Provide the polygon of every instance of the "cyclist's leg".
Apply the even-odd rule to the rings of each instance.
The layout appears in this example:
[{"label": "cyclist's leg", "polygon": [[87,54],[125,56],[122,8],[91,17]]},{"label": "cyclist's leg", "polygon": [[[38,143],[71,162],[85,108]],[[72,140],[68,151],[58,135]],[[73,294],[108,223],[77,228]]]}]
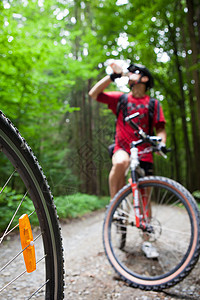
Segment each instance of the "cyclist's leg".
[{"label": "cyclist's leg", "polygon": [[145,176],[153,175],[153,163],[144,161],[140,161],[140,167],[144,169],[145,173]]},{"label": "cyclist's leg", "polygon": [[114,153],[114,154],[112,158],[112,167],[109,176],[109,184],[111,200],[115,195],[125,184],[125,174],[130,162],[129,155],[127,152],[121,149]]}]

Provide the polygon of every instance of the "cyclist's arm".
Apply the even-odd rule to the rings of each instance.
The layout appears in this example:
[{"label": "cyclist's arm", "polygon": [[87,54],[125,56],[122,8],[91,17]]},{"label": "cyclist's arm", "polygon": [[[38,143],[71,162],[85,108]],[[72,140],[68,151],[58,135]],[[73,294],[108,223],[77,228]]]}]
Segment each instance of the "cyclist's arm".
[{"label": "cyclist's arm", "polygon": [[92,99],[96,100],[99,94],[112,82],[109,75],[106,76],[94,85],[90,91],[89,90],[89,95]]},{"label": "cyclist's arm", "polygon": [[165,128],[158,128],[156,131],[156,135],[162,138],[162,143],[166,144],[167,135],[166,132]]}]

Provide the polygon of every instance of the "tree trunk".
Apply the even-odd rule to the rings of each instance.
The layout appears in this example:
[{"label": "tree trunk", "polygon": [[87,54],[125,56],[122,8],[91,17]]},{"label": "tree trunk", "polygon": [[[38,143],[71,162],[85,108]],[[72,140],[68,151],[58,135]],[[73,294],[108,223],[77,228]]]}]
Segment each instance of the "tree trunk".
[{"label": "tree trunk", "polygon": [[200,132],[200,86],[200,81],[199,72],[197,66],[197,65],[199,61],[198,57],[200,53],[198,47],[197,39],[195,34],[194,21],[194,4],[193,0],[186,0],[188,11],[187,15],[188,23],[188,27],[190,42],[191,42],[192,54],[193,69],[192,72],[194,81],[195,94],[197,102],[198,122],[198,135]]},{"label": "tree trunk", "polygon": [[188,132],[186,119],[185,98],[183,86],[184,86],[182,73],[178,55],[178,50],[174,29],[170,27],[168,20],[167,19],[168,27],[171,36],[171,40],[173,44],[174,52],[176,67],[178,75],[179,83],[180,96],[181,96],[179,101],[178,102],[180,109],[180,113],[182,122],[182,126],[184,143],[185,152],[186,170],[186,184],[189,189],[191,185],[192,164],[192,159],[188,135]]},{"label": "tree trunk", "polygon": [[[188,56],[188,54],[185,59],[185,64],[187,72],[186,73],[186,77],[188,85],[188,89],[189,93],[188,94],[189,102],[191,117],[192,140],[193,146],[194,158],[192,163],[194,172],[193,176],[192,189],[193,190],[200,188],[199,183],[200,185],[200,176],[198,164],[194,163],[200,160],[200,153],[199,148],[200,150],[200,144],[198,136],[198,130],[196,110],[196,104],[193,97],[193,92],[191,88],[191,82],[192,75],[190,71],[189,72],[190,64]],[[186,54],[188,49],[187,46],[185,31],[184,27],[182,26],[181,32],[182,30],[183,43],[185,50]]]},{"label": "tree trunk", "polygon": [[179,158],[178,149],[176,138],[176,123],[173,111],[172,111],[171,107],[169,107],[169,111],[171,111],[170,115],[171,123],[170,121],[171,127],[171,131],[170,129],[172,143],[173,147],[172,145],[173,150],[173,154],[174,160],[173,158],[174,164],[173,162],[174,167],[173,169],[173,173],[175,173],[175,177],[174,175],[176,181],[181,182],[180,169],[180,162]]},{"label": "tree trunk", "polygon": [[169,112],[170,118],[170,123],[169,121],[170,127],[171,127],[169,131],[170,133],[171,143],[170,147],[172,147],[173,153],[172,151],[174,169],[172,167],[171,174],[170,178],[171,177],[179,182],[183,181],[181,179],[181,174],[180,165],[181,167],[180,160],[179,149],[177,143],[177,137],[176,120],[174,112],[175,111],[174,104],[174,100],[175,98],[179,102],[180,95],[178,95],[171,89],[170,85],[168,86],[165,81],[161,80],[160,77],[156,77],[156,80],[159,82],[160,86],[163,86],[165,90],[168,97],[166,97],[168,105]]}]

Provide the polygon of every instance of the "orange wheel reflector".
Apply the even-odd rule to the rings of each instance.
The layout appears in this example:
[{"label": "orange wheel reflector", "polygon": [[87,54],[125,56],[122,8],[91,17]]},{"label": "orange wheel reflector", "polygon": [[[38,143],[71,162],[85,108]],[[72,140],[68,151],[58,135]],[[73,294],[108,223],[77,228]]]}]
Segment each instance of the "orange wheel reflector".
[{"label": "orange wheel reflector", "polygon": [[20,237],[21,241],[22,249],[26,249],[23,251],[23,255],[26,267],[27,272],[29,273],[33,272],[36,268],[35,248],[33,240],[33,236],[29,219],[27,214],[23,214],[19,219],[19,225]]}]

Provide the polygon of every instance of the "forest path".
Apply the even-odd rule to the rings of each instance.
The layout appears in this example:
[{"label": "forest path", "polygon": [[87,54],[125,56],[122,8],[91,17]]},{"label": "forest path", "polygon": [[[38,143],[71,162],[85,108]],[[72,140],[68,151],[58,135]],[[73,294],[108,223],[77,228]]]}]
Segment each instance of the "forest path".
[{"label": "forest path", "polygon": [[72,220],[62,225],[62,231],[65,254],[65,299],[74,300],[98,300],[111,299],[130,300],[135,299],[139,300],[162,299],[168,300],[177,299],[193,299],[195,300],[200,299],[200,262],[198,262],[196,267],[185,280],[174,287],[163,292],[155,292],[149,291],[147,292],[132,288],[122,281],[118,277],[110,265],[104,253],[102,241],[102,228],[105,211],[96,212],[78,219]]}]

